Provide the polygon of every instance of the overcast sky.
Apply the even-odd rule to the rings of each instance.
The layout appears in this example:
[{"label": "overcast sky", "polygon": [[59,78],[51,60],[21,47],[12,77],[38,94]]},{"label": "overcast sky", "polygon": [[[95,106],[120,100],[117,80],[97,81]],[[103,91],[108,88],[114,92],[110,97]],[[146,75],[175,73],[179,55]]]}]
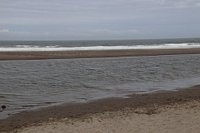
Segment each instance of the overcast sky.
[{"label": "overcast sky", "polygon": [[0,0],[0,40],[85,40],[118,39],[168,38],[191,37],[200,37],[200,0]]}]

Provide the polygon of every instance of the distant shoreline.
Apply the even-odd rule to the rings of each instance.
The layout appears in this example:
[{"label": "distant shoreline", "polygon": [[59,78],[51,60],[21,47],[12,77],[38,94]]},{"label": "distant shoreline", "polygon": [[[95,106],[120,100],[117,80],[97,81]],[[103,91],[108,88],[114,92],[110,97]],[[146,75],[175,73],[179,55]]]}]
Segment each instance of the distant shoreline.
[{"label": "distant shoreline", "polygon": [[187,48],[183,49],[141,49],[135,50],[137,49],[131,50],[132,49],[126,50],[91,50],[63,51],[29,51],[5,52],[0,52],[0,60],[35,60],[54,59],[61,59],[80,58],[95,58],[112,57],[116,57],[135,56],[150,56],[167,55],[171,55],[190,54],[200,54],[200,48],[191,48],[185,49]]}]

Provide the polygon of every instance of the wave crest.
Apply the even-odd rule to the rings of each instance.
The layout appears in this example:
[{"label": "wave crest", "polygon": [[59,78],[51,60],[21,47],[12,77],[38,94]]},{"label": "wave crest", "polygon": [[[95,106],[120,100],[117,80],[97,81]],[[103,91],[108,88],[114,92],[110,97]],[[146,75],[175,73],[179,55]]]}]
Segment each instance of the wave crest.
[{"label": "wave crest", "polygon": [[171,43],[170,44],[148,45],[141,45],[123,46],[96,46],[78,47],[60,47],[59,45],[49,46],[42,46],[24,45],[16,45],[13,47],[0,47],[0,51],[5,52],[23,51],[74,51],[91,50],[129,50],[133,49],[137,50],[142,49],[178,49],[195,48],[200,48],[200,43],[173,43],[175,44]]}]

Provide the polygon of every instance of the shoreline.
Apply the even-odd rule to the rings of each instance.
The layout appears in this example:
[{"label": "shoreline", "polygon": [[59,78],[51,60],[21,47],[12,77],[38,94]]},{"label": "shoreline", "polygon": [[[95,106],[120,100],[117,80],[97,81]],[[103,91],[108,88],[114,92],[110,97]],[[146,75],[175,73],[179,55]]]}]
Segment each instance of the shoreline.
[{"label": "shoreline", "polygon": [[15,131],[21,133],[47,133],[51,132],[62,133],[75,133],[79,132],[84,133],[95,133],[93,132],[103,133],[107,132],[112,133],[145,133],[149,132],[158,133],[174,132],[178,133],[187,132],[198,133],[200,129],[199,125],[200,119],[200,101],[192,101],[190,102],[186,102],[181,104],[167,105],[158,108],[156,106],[151,110],[155,110],[154,114],[145,114],[149,111],[144,108],[133,110],[129,108],[114,112],[110,112],[100,113],[88,115],[86,117],[75,119],[68,119],[68,118],[56,121],[44,123],[38,126],[32,126],[23,128]]},{"label": "shoreline", "polygon": [[38,51],[32,51],[12,52],[0,52],[0,60],[33,60],[52,59],[60,59],[79,58],[94,58],[111,57],[115,57],[134,56],[150,56],[167,55],[171,55],[190,54],[200,54],[200,48],[186,48],[182,49],[141,49],[135,50],[137,49],[129,50],[89,50],[69,51],[42,51],[44,52]]},{"label": "shoreline", "polygon": [[[169,91],[161,92],[146,94],[135,94],[129,95],[129,98],[110,98],[102,99],[85,103],[64,104],[62,105],[48,107],[35,110],[31,111],[25,111],[11,116],[5,119],[0,120],[0,132],[8,132],[20,129],[24,127],[37,126],[47,122],[55,122],[61,120],[65,118],[74,119],[83,119],[91,115],[99,114],[103,114],[107,112],[114,112],[126,110],[127,108],[131,109],[134,113],[139,114],[151,115],[156,114],[158,109],[164,106],[169,105],[182,104],[193,101],[200,101],[200,85],[176,91]],[[137,110],[141,108],[146,110],[142,112]]]}]

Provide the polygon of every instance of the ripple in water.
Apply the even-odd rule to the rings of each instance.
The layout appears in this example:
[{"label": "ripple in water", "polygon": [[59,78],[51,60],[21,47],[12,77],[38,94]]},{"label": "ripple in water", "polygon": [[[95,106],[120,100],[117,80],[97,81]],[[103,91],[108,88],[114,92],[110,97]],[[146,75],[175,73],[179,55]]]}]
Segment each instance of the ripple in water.
[{"label": "ripple in water", "polygon": [[7,110],[0,115],[1,118],[5,118],[8,113],[15,113],[20,111],[59,103],[70,102],[84,102],[95,99],[114,96],[123,96],[132,93],[143,93],[164,90],[172,90],[192,86],[198,84],[200,80],[200,55],[179,55],[177,56],[163,56],[149,57],[109,58],[87,59],[71,59],[28,61],[1,61],[0,66],[0,104],[4,104],[8,106]]}]

